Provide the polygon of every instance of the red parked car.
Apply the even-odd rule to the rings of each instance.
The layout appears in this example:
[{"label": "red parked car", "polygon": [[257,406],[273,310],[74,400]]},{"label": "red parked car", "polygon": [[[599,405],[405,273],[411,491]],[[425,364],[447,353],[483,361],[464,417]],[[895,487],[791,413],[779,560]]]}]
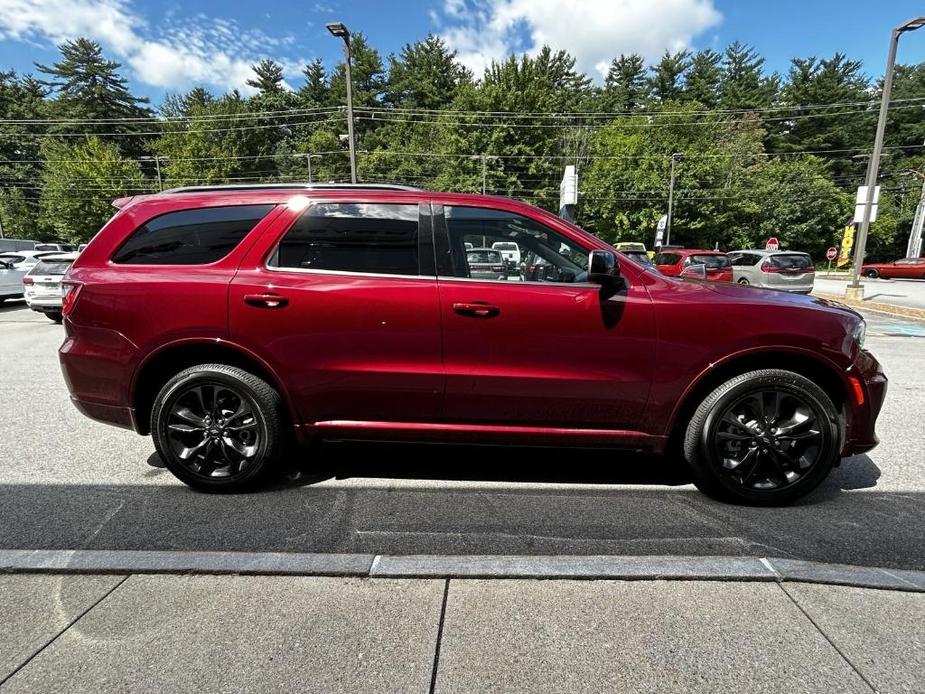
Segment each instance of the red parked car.
[{"label": "red parked car", "polygon": [[862,265],[861,274],[867,277],[888,279],[899,278],[925,279],[925,257],[920,258],[907,258],[901,259],[888,263],[875,263]]},{"label": "red parked car", "polygon": [[[824,300],[717,283],[691,282],[663,276],[620,255],[600,239],[545,211],[509,199],[375,186],[292,186],[184,189],[117,201],[121,208],[74,263],[65,281],[65,340],[60,350],[61,364],[76,407],[93,418],[150,435],[167,468],[192,488],[217,491],[244,489],[271,471],[285,439],[307,444],[324,439],[401,440],[608,447],[684,456],[701,488],[722,498],[754,503],[784,503],[814,489],[842,457],[870,450],[877,442],[874,429],[887,381],[875,358],[863,349],[864,322],[856,312]],[[486,248],[499,241],[519,244],[522,257],[540,257],[546,270],[533,281],[515,272],[505,279],[472,277],[466,243]]]},{"label": "red parked car", "polygon": [[667,276],[680,277],[685,270],[700,265],[704,266],[705,279],[711,281],[733,282],[733,272],[730,262],[725,253],[707,250],[677,249],[658,253],[655,257],[654,264],[661,273]]}]

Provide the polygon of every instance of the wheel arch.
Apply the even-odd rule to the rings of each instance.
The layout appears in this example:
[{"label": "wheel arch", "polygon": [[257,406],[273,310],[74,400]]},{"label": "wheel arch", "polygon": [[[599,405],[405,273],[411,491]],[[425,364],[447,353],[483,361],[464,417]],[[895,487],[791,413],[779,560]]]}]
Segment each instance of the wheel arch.
[{"label": "wheel arch", "polygon": [[730,356],[709,366],[685,390],[671,414],[665,434],[669,440],[669,446],[676,446],[685,433],[679,425],[688,421],[693,413],[706,396],[721,384],[741,374],[755,370],[773,368],[795,372],[808,378],[818,384],[832,399],[837,410],[844,420],[846,404],[850,396],[850,386],[843,372],[834,363],[806,350],[779,348],[753,350]]},{"label": "wheel arch", "polygon": [[294,425],[298,437],[301,431],[300,422],[293,402],[282,380],[271,366],[259,357],[240,345],[223,340],[213,340],[183,340],[166,345],[149,355],[136,370],[131,387],[131,401],[134,408],[137,431],[141,434],[150,434],[150,416],[156,395],[167,381],[182,370],[197,364],[219,363],[240,368],[264,380],[276,389],[286,405],[286,411],[290,420],[285,424]]}]

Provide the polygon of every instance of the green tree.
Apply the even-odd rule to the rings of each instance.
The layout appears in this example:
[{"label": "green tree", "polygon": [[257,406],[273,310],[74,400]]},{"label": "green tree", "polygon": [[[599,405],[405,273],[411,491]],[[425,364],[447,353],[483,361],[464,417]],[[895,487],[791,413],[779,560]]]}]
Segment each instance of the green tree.
[{"label": "green tree", "polygon": [[639,54],[621,55],[615,59],[610,64],[601,95],[601,107],[603,111],[629,112],[637,109],[648,97],[646,82],[646,71],[643,57]]},{"label": "green tree", "polygon": [[424,41],[406,44],[398,57],[393,55],[389,57],[390,66],[384,97],[385,105],[403,108],[434,109],[444,108],[454,100],[461,85],[472,82],[472,74],[456,60],[456,52],[449,50],[441,37],[429,35]]},{"label": "green tree", "polygon": [[737,41],[726,47],[722,64],[722,77],[719,88],[719,106],[723,109],[756,109],[769,106],[774,100],[778,89],[779,79],[776,75],[766,77],[763,70],[765,61],[752,47]]},{"label": "green tree", "polygon": [[297,100],[300,108],[317,108],[326,106],[331,103],[330,89],[326,72],[321,58],[317,58],[303,68],[305,81],[296,93]]},{"label": "green tree", "polygon": [[43,188],[41,196],[41,221],[55,236],[71,243],[87,242],[113,214],[112,200],[121,196],[150,190],[141,173],[138,163],[124,158],[115,144],[107,143],[96,137],[91,136],[72,144],[50,139],[43,144],[43,153],[46,163],[43,173]]},{"label": "green tree", "polygon": [[270,59],[263,59],[258,64],[251,66],[255,76],[245,81],[247,85],[257,90],[260,95],[280,94],[286,91],[284,84],[283,66]]},{"label": "green tree", "polygon": [[105,57],[99,44],[82,37],[71,41],[67,41],[58,46],[61,56],[59,61],[50,66],[35,64],[39,71],[49,77],[40,83],[49,89],[54,99],[50,110],[54,117],[85,121],[76,126],[73,121],[55,125],[49,130],[59,133],[77,130],[82,133],[96,134],[119,143],[124,152],[138,153],[145,147],[138,137],[130,137],[125,134],[151,130],[151,124],[143,121],[151,116],[147,99],[132,95],[125,80],[119,73],[120,64]]},{"label": "green tree", "polygon": [[721,67],[722,55],[710,48],[697,53],[691,58],[685,81],[684,98],[698,102],[708,109],[714,109],[720,101],[719,93],[722,76],[722,71]]},{"label": "green tree", "polygon": [[689,53],[685,51],[673,53],[666,50],[660,61],[651,68],[649,76],[647,80],[648,90],[652,98],[659,102],[680,100],[682,94],[684,76],[689,66]]}]

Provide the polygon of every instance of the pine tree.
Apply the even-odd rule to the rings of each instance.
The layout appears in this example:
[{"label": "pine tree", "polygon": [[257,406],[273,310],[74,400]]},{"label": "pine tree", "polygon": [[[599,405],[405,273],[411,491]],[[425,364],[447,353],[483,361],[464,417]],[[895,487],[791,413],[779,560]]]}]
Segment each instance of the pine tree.
[{"label": "pine tree", "polygon": [[681,51],[673,54],[666,50],[659,63],[652,67],[650,76],[647,81],[649,91],[652,97],[660,102],[677,100],[681,98],[683,91],[683,79],[689,65],[689,52]]},{"label": "pine tree", "polygon": [[283,68],[281,65],[270,59],[265,59],[260,61],[257,65],[253,65],[252,69],[257,77],[246,80],[247,85],[257,90],[260,95],[272,95],[279,94],[285,91],[284,83]]},{"label": "pine tree", "polygon": [[300,108],[316,108],[328,105],[330,101],[330,89],[325,69],[319,57],[304,67],[302,72],[306,80],[296,93]]},{"label": "pine tree", "polygon": [[406,44],[398,57],[392,55],[389,59],[390,66],[384,102],[391,106],[411,108],[439,109],[452,102],[462,84],[473,81],[471,73],[456,61],[456,52],[448,49],[442,38],[430,34],[424,41]]},{"label": "pine tree", "polygon": [[[142,119],[152,114],[146,106],[148,99],[133,96],[129,90],[126,81],[118,72],[122,64],[106,59],[99,44],[83,37],[57,46],[62,56],[59,61],[50,66],[35,64],[39,71],[48,76],[41,84],[49,89],[54,98],[54,110],[57,116],[69,118],[94,120],[107,119],[109,123],[97,123],[89,122],[81,126],[81,130],[90,133],[120,133],[136,131],[149,126],[135,122],[120,122],[120,119]],[[63,124],[58,130],[72,128],[72,124]]]},{"label": "pine tree", "polygon": [[621,55],[612,61],[605,79],[605,84],[602,94],[602,107],[605,111],[628,112],[635,110],[644,102],[647,96],[644,59],[640,54]]},{"label": "pine tree", "polygon": [[737,110],[756,109],[769,106],[775,98],[779,84],[778,76],[766,77],[763,72],[765,60],[750,46],[737,41],[726,47],[722,68],[722,76],[719,93],[719,106],[724,109],[733,109]]},{"label": "pine tree", "polygon": [[[355,106],[380,106],[385,86],[385,73],[379,52],[374,48],[370,47],[362,33],[351,34],[351,54],[352,98]],[[334,104],[341,105],[346,103],[346,84],[344,63],[340,62],[335,68],[330,77],[331,100]]]},{"label": "pine tree", "polygon": [[722,56],[717,52],[711,49],[706,49],[695,54],[691,60],[685,82],[685,98],[699,103],[708,108],[715,108],[719,100],[719,90],[722,77],[722,71],[720,67]]}]

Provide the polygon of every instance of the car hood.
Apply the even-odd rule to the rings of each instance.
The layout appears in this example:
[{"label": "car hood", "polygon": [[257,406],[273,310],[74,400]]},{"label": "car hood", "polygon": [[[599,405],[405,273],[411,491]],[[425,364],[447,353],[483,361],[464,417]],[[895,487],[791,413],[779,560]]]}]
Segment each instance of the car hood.
[{"label": "car hood", "polygon": [[851,308],[839,302],[815,296],[734,284],[704,282],[703,286],[710,291],[730,298],[757,303],[780,305],[798,306],[813,309],[827,309],[846,313],[861,319],[861,315]]}]

